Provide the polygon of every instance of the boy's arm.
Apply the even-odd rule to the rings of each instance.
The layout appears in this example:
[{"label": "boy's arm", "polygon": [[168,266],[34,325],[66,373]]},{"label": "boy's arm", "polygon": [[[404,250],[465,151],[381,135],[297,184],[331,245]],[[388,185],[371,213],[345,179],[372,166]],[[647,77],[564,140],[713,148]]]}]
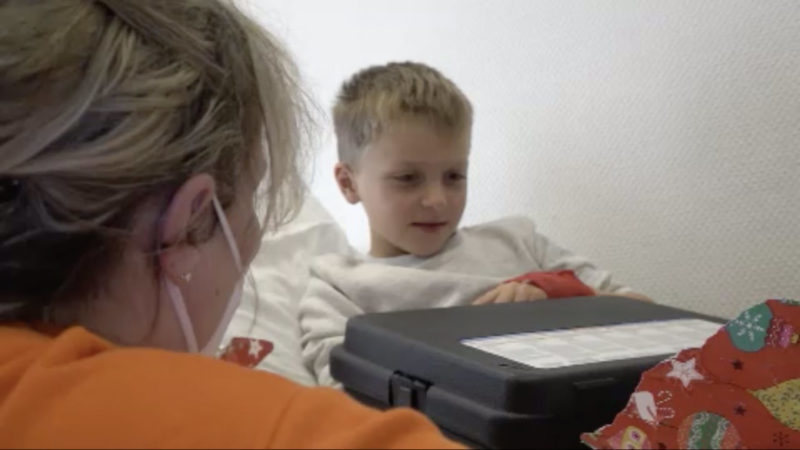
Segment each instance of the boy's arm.
[{"label": "boy's arm", "polygon": [[330,352],[336,346],[343,343],[347,320],[351,317],[365,313],[361,307],[351,301],[338,290],[327,282],[315,275],[312,271],[308,288],[299,305],[299,319],[302,336],[301,340],[304,363],[315,376],[320,386],[341,387],[339,383],[331,377],[329,365]]},{"label": "boy's arm", "polygon": [[542,271],[572,270],[580,280],[594,290],[596,295],[620,295],[638,299],[652,301],[644,295],[635,293],[632,289],[617,282],[612,276],[610,272],[600,269],[585,257],[574,254],[559,246],[537,231],[532,221],[527,221],[529,227],[527,231],[529,250]]}]

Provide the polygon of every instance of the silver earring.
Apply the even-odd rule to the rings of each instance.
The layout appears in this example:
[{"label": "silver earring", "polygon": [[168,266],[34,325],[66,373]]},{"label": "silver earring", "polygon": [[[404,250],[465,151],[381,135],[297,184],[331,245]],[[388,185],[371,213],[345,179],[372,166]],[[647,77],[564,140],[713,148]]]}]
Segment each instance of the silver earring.
[{"label": "silver earring", "polygon": [[192,278],[192,273],[190,272],[188,272],[184,274],[183,273],[182,277],[185,282],[188,283],[190,282]]}]

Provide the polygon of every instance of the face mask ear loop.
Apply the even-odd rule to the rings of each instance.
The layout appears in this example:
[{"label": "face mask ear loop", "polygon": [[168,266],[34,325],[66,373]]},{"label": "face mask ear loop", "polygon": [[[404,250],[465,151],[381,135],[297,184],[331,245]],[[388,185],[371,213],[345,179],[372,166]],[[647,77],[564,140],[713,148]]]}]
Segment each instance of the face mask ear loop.
[{"label": "face mask ear loop", "polygon": [[164,283],[168,294],[173,304],[173,309],[176,314],[186,342],[188,352],[197,353],[199,349],[192,323],[185,305],[182,294],[177,286],[173,283],[165,279]]},{"label": "face mask ear loop", "polygon": [[218,216],[218,220],[228,243],[236,266],[236,267],[241,275],[243,271],[241,256],[233,234],[225,215],[225,213],[216,195],[215,194],[212,200],[216,212]]},{"label": "face mask ear loop", "polygon": [[[162,283],[172,304],[174,312],[179,323],[187,347],[187,351],[196,354],[199,350],[193,325],[189,315],[180,289],[165,276],[162,275]],[[161,225],[161,218],[159,221],[159,229]]]}]

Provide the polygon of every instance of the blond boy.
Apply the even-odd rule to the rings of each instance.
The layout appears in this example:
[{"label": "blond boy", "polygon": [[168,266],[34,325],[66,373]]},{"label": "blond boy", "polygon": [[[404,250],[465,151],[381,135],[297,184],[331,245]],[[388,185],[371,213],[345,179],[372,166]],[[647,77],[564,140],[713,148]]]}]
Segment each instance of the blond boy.
[{"label": "blond boy", "polygon": [[329,254],[312,261],[310,284],[299,306],[304,360],[321,385],[338,385],[329,374],[329,355],[332,348],[342,342],[348,318],[365,313],[498,302],[538,300],[548,297],[543,290],[524,282],[506,282],[510,278],[532,271],[572,270],[581,281],[598,292],[630,295],[630,290],[613,281],[609,272],[601,271],[584,258],[571,254],[536,232],[533,222],[524,218],[509,218],[471,227],[457,228],[466,204],[467,176],[473,111],[469,100],[454,83],[427,65],[407,62],[371,67],[356,74],[343,85],[333,110],[340,162],[335,167],[336,181],[348,203],[362,203],[370,225],[370,254]]}]

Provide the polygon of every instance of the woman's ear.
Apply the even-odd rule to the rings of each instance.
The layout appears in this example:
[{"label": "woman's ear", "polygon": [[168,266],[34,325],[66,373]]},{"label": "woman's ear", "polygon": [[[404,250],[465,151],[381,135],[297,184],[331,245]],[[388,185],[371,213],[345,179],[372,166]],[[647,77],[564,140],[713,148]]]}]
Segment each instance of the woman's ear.
[{"label": "woman's ear", "polygon": [[349,165],[340,162],[335,165],[334,174],[337,184],[340,190],[347,201],[352,204],[356,204],[360,202],[360,198],[358,192],[353,171]]},{"label": "woman's ear", "polygon": [[212,201],[215,191],[215,181],[209,174],[200,174],[192,177],[183,184],[176,192],[170,201],[163,216],[161,228],[159,232],[160,246],[160,267],[174,284],[185,284],[191,281],[192,273],[199,259],[199,250],[187,238],[192,226],[198,222],[203,215],[212,214]]}]

